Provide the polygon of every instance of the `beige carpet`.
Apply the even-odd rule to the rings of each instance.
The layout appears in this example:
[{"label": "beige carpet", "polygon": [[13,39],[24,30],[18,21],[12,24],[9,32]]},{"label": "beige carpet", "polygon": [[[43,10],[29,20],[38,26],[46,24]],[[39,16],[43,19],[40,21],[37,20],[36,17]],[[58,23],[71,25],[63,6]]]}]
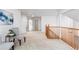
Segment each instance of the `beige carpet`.
[{"label": "beige carpet", "polygon": [[24,43],[23,41],[21,46],[17,45],[15,48],[15,50],[72,50],[73,48],[69,46],[69,45],[65,43],[61,40],[55,39],[47,39],[44,33],[40,32],[27,32],[29,33],[25,34],[27,38],[26,41],[26,43]]}]

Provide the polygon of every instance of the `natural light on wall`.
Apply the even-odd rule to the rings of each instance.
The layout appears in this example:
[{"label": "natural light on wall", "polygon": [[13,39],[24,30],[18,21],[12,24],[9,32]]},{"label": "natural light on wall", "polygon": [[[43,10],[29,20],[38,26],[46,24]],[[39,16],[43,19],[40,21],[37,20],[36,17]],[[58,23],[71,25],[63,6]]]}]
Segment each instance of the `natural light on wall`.
[{"label": "natural light on wall", "polygon": [[30,18],[29,23],[29,31],[32,31],[33,27],[32,29],[32,20]]}]

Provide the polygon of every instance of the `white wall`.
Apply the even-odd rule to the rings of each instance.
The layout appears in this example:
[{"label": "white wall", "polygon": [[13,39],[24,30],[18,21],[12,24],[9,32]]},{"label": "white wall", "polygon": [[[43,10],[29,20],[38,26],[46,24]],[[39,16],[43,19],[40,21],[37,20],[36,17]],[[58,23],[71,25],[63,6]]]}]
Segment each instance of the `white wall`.
[{"label": "white wall", "polygon": [[41,23],[42,21],[41,27],[42,31],[45,31],[45,25],[48,24],[52,25],[53,26],[58,26],[65,27],[69,27],[73,28],[73,19],[70,18],[64,15],[60,14],[61,15],[53,16],[42,16],[42,18]]},{"label": "white wall", "polygon": [[73,24],[74,28],[78,28],[79,30],[79,21],[74,20]]},{"label": "white wall", "polygon": [[[14,21],[13,25],[0,25],[0,35],[3,36],[3,40],[4,42],[4,37],[7,33],[9,29],[17,27],[20,29],[21,26],[20,23],[21,25],[21,12],[19,10],[11,9],[7,9],[4,11],[7,11],[13,14],[14,20]],[[22,30],[20,30],[20,31],[21,31]]]},{"label": "white wall", "polygon": [[27,17],[24,15],[22,15],[21,27],[21,33],[25,33],[26,31],[27,21]]},{"label": "white wall", "polygon": [[45,25],[48,24],[52,25],[53,26],[59,26],[59,22],[60,23],[57,17],[58,16],[42,16],[41,23],[41,29],[43,33],[45,30]]},{"label": "white wall", "polygon": [[61,14],[60,17],[60,26],[63,27],[69,27],[73,28],[73,19],[70,18],[66,16]]}]

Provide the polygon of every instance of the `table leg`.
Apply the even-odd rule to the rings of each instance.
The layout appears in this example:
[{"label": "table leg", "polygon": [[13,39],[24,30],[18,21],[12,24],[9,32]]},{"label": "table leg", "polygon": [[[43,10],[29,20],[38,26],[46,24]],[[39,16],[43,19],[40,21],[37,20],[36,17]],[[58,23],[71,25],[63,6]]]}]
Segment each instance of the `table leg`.
[{"label": "table leg", "polygon": [[12,50],[14,50],[14,44],[12,47]]},{"label": "table leg", "polygon": [[24,37],[24,42],[26,42],[26,37]]},{"label": "table leg", "polygon": [[17,40],[19,41],[19,45],[21,46],[21,40]]},{"label": "table leg", "polygon": [[11,41],[9,36],[8,38],[10,43],[10,41]]},{"label": "table leg", "polygon": [[15,42],[15,38],[13,38],[13,42]]}]

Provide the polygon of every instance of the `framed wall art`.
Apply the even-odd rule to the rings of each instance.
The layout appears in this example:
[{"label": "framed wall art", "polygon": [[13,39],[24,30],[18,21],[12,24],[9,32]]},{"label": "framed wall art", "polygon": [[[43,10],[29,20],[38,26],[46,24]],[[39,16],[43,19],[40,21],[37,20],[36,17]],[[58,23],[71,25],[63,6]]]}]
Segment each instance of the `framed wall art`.
[{"label": "framed wall art", "polygon": [[13,17],[12,13],[9,12],[5,10],[0,9],[0,25],[12,25],[13,23]]}]

